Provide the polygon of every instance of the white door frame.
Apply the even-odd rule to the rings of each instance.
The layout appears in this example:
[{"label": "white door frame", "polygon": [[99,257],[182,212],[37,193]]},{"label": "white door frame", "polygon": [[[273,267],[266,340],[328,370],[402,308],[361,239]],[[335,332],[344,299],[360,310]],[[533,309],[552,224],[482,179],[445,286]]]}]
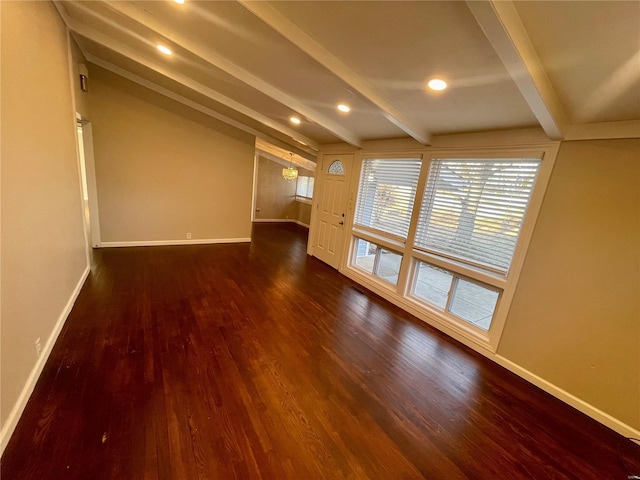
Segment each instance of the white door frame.
[{"label": "white door frame", "polygon": [[313,198],[308,241],[307,248],[307,253],[318,258],[314,253],[316,250],[318,238],[318,220],[320,204],[324,194],[324,179],[327,174],[326,170],[336,157],[347,156],[351,157],[349,177],[345,183],[344,188],[345,188],[344,197],[345,202],[344,209],[345,214],[343,227],[343,235],[340,255],[335,268],[339,271],[344,262],[344,257],[347,252],[347,248],[349,236],[348,221],[351,214],[351,184],[354,180],[355,172],[353,171],[357,162],[356,156],[354,152],[328,152],[319,155],[316,171],[315,188]]},{"label": "white door frame", "polygon": [[88,198],[90,226],[91,237],[90,242],[93,248],[101,248],[101,237],[97,191],[97,186],[95,168],[95,163],[93,146],[92,123],[78,114],[77,117],[81,124],[83,140],[83,150],[85,165],[85,170]]}]

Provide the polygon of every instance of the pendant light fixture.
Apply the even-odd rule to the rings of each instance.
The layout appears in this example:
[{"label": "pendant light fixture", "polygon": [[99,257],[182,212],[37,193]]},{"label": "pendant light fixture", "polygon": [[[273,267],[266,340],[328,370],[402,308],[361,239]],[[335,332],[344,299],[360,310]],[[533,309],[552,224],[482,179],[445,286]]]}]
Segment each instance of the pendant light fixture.
[{"label": "pendant light fixture", "polygon": [[298,175],[298,169],[292,166],[292,163],[293,153],[290,153],[290,162],[289,167],[285,168],[283,168],[282,173],[284,179],[290,182],[294,181],[297,179]]}]

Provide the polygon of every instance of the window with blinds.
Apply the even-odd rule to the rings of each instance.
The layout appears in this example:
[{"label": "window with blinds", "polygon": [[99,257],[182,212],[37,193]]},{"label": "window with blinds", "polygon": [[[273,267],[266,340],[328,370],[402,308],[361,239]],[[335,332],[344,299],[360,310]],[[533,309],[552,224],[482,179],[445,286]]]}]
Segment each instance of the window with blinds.
[{"label": "window with blinds", "polygon": [[541,163],[541,159],[436,159],[432,161],[421,209],[415,241],[415,248],[452,258],[465,263],[506,274],[509,269],[524,217]]},{"label": "window with blinds", "polygon": [[408,233],[421,165],[421,159],[408,159],[363,159],[354,221],[355,225],[364,227],[405,239]]},{"label": "window with blinds", "polygon": [[298,176],[297,180],[296,197],[310,198],[309,199],[313,197],[314,183],[314,177],[304,176]]}]

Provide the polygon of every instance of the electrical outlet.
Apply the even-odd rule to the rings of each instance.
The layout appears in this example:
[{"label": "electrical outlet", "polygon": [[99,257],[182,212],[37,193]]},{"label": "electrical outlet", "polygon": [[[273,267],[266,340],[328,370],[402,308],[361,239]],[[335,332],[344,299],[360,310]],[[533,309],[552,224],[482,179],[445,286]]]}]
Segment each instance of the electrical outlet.
[{"label": "electrical outlet", "polygon": [[40,338],[37,338],[35,342],[35,345],[37,358],[39,358],[41,354],[41,343]]},{"label": "electrical outlet", "polygon": [[191,238],[191,233],[187,233],[186,235],[186,239],[190,240],[192,237]]}]

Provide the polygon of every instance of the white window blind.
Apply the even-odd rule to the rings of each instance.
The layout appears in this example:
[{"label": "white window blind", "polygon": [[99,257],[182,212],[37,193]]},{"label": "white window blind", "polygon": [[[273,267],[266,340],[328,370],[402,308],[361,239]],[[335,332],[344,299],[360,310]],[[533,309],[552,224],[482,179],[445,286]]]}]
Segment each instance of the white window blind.
[{"label": "white window blind", "polygon": [[421,159],[364,159],[362,165],[355,215],[355,224],[366,227],[401,238],[406,239],[409,227],[421,164]]},{"label": "white window blind", "polygon": [[419,219],[415,242],[416,248],[453,258],[472,265],[478,265],[505,274],[509,269],[526,210],[529,202],[540,165],[540,159],[512,159],[437,159],[432,162]]},{"label": "white window blind", "polygon": [[304,176],[299,176],[297,180],[296,196],[308,198],[313,198],[314,181],[314,177]]}]

